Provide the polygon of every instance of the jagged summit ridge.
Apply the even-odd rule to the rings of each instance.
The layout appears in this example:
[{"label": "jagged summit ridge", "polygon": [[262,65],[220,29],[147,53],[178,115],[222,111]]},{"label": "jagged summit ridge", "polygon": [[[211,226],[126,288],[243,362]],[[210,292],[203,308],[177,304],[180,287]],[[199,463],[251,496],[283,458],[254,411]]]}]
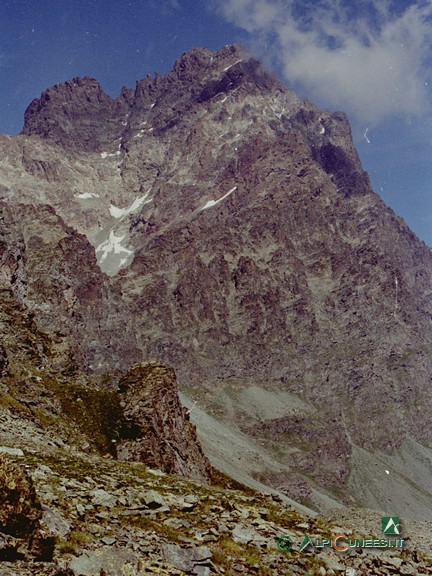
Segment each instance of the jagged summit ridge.
[{"label": "jagged summit ridge", "polygon": [[[94,150],[107,145],[119,134],[119,127],[115,121],[116,114],[121,106],[119,100],[115,101],[106,94],[96,79],[89,77],[72,79],[48,89],[37,99],[33,100],[25,112],[23,134],[28,135],[36,135],[63,146],[78,146],[83,150]],[[105,125],[105,131],[97,130],[97,126]]]},{"label": "jagged summit ridge", "polygon": [[80,150],[101,152],[114,141],[128,135],[138,120],[158,103],[168,110],[172,106],[170,118],[159,118],[158,130],[166,130],[174,122],[176,117],[185,112],[193,102],[203,102],[219,94],[224,94],[239,87],[243,83],[255,83],[258,89],[270,89],[281,84],[267,72],[239,46],[230,45],[215,54],[205,49],[191,49],[177,60],[171,72],[164,78],[157,73],[137,82],[135,90],[124,87],[118,98],[113,99],[104,92],[97,80],[91,77],[75,78],[47,89],[39,98],[33,100],[25,112],[23,135],[38,135],[66,147]]}]

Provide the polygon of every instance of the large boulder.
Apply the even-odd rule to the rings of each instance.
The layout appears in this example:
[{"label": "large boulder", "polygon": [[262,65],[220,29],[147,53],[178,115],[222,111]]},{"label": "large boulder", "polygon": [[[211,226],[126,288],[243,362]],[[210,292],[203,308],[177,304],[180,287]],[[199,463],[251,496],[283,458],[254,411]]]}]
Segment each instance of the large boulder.
[{"label": "large boulder", "polygon": [[55,540],[54,536],[41,523],[43,511],[35,490],[32,480],[26,471],[0,453],[0,560],[11,560],[32,559],[44,561],[52,560]]},{"label": "large boulder", "polygon": [[161,469],[165,472],[193,478],[207,482],[210,477],[210,465],[197,439],[195,426],[190,422],[188,411],[180,403],[176,377],[173,369],[161,364],[149,362],[134,365],[120,380],[119,389],[125,422],[117,448],[118,459],[130,461],[141,461],[152,467]]},{"label": "large boulder", "polygon": [[31,478],[16,464],[8,460],[6,456],[0,454],[0,531],[4,533],[15,537],[24,538],[30,537],[38,525],[39,520],[42,516],[42,510],[35,491]]}]

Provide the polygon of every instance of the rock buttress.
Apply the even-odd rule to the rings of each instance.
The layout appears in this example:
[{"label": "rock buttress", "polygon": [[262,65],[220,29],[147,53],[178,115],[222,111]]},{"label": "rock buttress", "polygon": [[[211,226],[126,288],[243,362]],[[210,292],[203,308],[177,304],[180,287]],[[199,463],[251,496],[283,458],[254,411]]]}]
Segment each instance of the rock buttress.
[{"label": "rock buttress", "polygon": [[210,465],[197,439],[195,426],[190,422],[188,412],[180,403],[175,373],[172,368],[157,363],[143,363],[135,365],[120,381],[119,389],[123,411],[126,423],[117,447],[117,455],[120,460],[133,461],[141,461],[151,467],[159,468],[168,473],[195,478],[207,482],[210,477]]}]

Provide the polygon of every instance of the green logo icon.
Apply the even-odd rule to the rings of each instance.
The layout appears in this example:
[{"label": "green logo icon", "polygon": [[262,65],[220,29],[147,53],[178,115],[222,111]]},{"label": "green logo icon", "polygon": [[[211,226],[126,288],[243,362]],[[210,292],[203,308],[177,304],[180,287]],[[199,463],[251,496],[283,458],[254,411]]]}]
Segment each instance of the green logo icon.
[{"label": "green logo icon", "polygon": [[313,546],[313,543],[309,536],[306,535],[303,540],[301,545],[300,548],[299,552],[301,552],[311,545]]},{"label": "green logo icon", "polygon": [[402,533],[402,529],[399,517],[382,517],[382,533],[390,535],[398,535]]},{"label": "green logo icon", "polygon": [[289,552],[293,546],[293,542],[289,537],[285,536],[282,536],[277,539],[277,547],[280,551],[285,552]]}]

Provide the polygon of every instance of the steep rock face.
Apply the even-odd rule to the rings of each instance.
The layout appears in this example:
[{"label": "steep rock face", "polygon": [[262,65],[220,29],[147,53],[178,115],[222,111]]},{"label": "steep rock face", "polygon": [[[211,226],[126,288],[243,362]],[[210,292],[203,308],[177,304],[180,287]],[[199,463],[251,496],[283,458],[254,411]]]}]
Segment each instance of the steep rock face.
[{"label": "steep rock face", "polygon": [[[431,365],[424,339],[431,340],[431,303],[429,293],[432,264],[430,252],[366,186],[368,177],[359,171],[356,158],[352,156],[337,178],[323,170],[305,133],[290,129],[281,135],[261,136],[242,145],[231,180],[219,186],[234,191],[222,201],[147,239],[128,270],[116,279],[136,319],[141,346],[151,355],[177,365],[183,382],[208,383],[208,405],[219,403],[213,387],[240,381],[252,381],[292,392],[313,403],[319,411],[308,415],[300,430],[287,418],[281,436],[298,446],[304,444],[305,432],[324,416],[307,455],[297,454],[289,463],[308,471],[319,483],[338,485],[347,475],[351,443],[365,447],[396,448],[407,433],[430,445],[431,439],[428,413],[423,410],[423,402],[429,405]],[[337,443],[321,441],[322,460],[316,458],[316,445],[329,429],[343,439]],[[339,116],[325,128],[332,139],[331,129],[349,131],[344,119]],[[273,422],[264,438],[276,440],[281,423]],[[374,426],[364,426],[363,411],[375,415]],[[394,414],[402,410],[403,416],[395,433]],[[421,390],[421,403],[413,390]],[[323,473],[323,462],[328,462],[328,471]]]},{"label": "steep rock face", "polygon": [[[431,252],[373,192],[353,145],[346,115],[321,110],[294,95],[237,46],[227,47],[216,53],[197,48],[180,57],[168,77],[148,77],[112,101],[93,79],[76,80],[50,89],[27,110],[23,136],[0,139],[4,159],[1,195],[15,209],[16,203],[52,205],[65,224],[83,233],[94,246],[99,266],[115,278],[109,279],[98,271],[87,243],[83,277],[90,280],[91,291],[80,301],[78,281],[72,287],[80,330],[74,332],[72,314],[66,315],[62,298],[47,298],[46,309],[33,303],[36,323],[54,328],[57,315],[64,320],[76,354],[88,369],[128,369],[130,363],[150,356],[175,366],[182,388],[199,401],[198,405],[260,440],[291,478],[301,474],[309,484],[350,491],[357,451],[396,453],[408,437],[431,447],[429,416],[431,399]],[[84,239],[74,236],[73,249],[67,252],[67,276],[78,268],[76,254]],[[407,467],[403,471],[428,494],[432,487]],[[288,399],[284,404],[257,402],[255,398],[278,398],[281,393]],[[268,472],[281,484],[281,469]],[[394,503],[400,501],[394,489]]]},{"label": "steep rock face", "polygon": [[[32,206],[15,204],[13,208],[0,201],[0,258],[2,263],[0,277],[2,290],[13,292],[15,300],[25,306],[33,315],[39,330],[50,334],[58,344],[58,351],[63,348],[63,359],[59,353],[58,360],[65,370],[72,363],[88,368],[105,367],[105,359],[111,358],[111,331],[118,331],[124,334],[123,346],[119,342],[115,345],[122,347],[124,355],[133,361],[140,357],[134,346],[133,338],[114,292],[108,296],[108,288],[97,265],[93,249],[87,239],[65,224],[50,206]],[[102,349],[106,350],[102,357],[97,351]],[[117,367],[110,362],[110,369]]]},{"label": "steep rock face", "polygon": [[208,482],[210,477],[210,465],[197,440],[195,426],[190,422],[187,410],[180,404],[175,374],[172,369],[153,363],[136,365],[120,379],[119,390],[125,423],[121,441],[117,443],[117,456],[120,460],[145,462],[148,466],[159,468],[169,473],[189,477]]},{"label": "steep rock face", "polygon": [[106,145],[111,143],[121,132],[121,124],[120,117],[124,109],[125,115],[127,107],[122,98],[115,101],[105,94],[98,82],[94,78],[84,77],[71,80],[48,89],[39,98],[32,101],[25,113],[23,134],[41,136],[66,148],[78,149],[82,151],[103,150]]},{"label": "steep rock face", "polygon": [[[398,447],[407,434],[430,446],[430,425],[422,402],[430,403],[430,364],[424,339],[431,340],[431,305],[428,286],[431,280],[431,253],[371,190],[368,177],[362,170],[345,115],[319,111],[307,102],[302,103],[276,83],[263,86],[247,71],[247,80],[231,92],[208,91],[173,126],[150,137],[152,160],[158,162],[157,149],[169,150],[161,156],[153,199],[131,223],[132,240],[137,246],[132,264],[115,279],[136,319],[138,342],[148,354],[177,366],[181,381],[199,385],[198,397],[206,383],[205,406],[215,407],[230,420],[234,416],[213,390],[223,390],[234,382],[250,382],[291,392],[314,405],[315,411],[260,423],[243,420],[239,405],[236,422],[271,444],[288,441],[300,450],[285,460],[289,466],[307,473],[319,485],[338,486],[348,478],[351,445],[390,451]],[[124,168],[141,158],[145,167],[150,159],[142,157],[143,144],[130,142]],[[374,414],[374,426],[364,426],[363,413]],[[403,410],[402,421],[394,431],[394,414]],[[238,62],[230,70],[248,71],[246,64]],[[414,389],[421,390],[422,400],[419,404]],[[173,147],[184,152],[176,157]]]}]

